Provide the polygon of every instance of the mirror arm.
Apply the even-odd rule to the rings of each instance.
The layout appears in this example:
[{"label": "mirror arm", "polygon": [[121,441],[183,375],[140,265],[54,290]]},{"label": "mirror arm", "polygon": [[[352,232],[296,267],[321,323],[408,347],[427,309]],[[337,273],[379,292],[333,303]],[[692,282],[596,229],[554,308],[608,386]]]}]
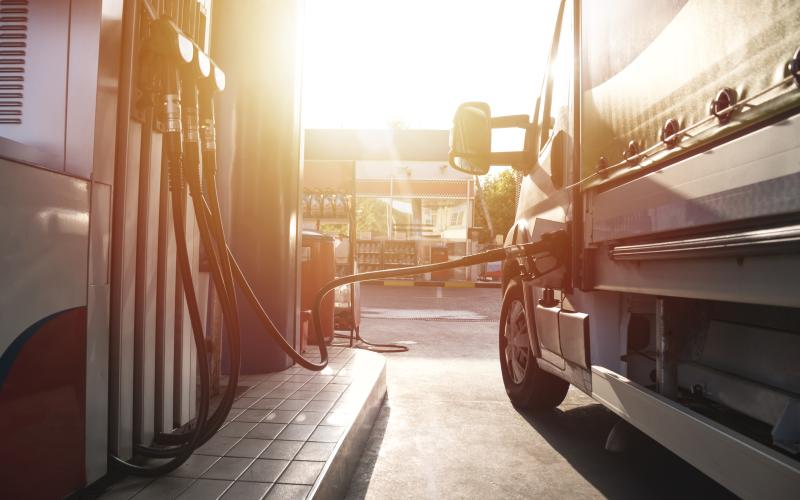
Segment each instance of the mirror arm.
[{"label": "mirror arm", "polygon": [[532,126],[527,115],[511,115],[507,116],[492,117],[490,123],[491,128],[517,128],[528,129]]},{"label": "mirror arm", "polygon": [[512,152],[493,152],[489,154],[489,163],[492,165],[497,165],[510,166],[518,170],[528,170],[532,165],[533,156],[527,151],[516,151]]}]

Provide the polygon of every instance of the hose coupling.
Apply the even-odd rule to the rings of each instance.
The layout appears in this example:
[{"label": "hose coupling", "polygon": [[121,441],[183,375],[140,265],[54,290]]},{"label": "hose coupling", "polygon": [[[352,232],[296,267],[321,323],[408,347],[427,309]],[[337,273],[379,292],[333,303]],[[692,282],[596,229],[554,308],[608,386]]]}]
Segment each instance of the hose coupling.
[{"label": "hose coupling", "polygon": [[183,110],[183,119],[185,127],[184,140],[186,142],[195,143],[195,144],[200,142],[198,119],[198,113],[196,107],[188,107]]},{"label": "hose coupling", "polygon": [[215,127],[214,120],[206,118],[203,122],[202,127],[201,125],[202,142],[203,151],[216,151],[216,142]]},{"label": "hose coupling", "polygon": [[181,110],[180,99],[177,94],[165,94],[165,119],[166,131],[181,134],[182,130],[181,117]]}]

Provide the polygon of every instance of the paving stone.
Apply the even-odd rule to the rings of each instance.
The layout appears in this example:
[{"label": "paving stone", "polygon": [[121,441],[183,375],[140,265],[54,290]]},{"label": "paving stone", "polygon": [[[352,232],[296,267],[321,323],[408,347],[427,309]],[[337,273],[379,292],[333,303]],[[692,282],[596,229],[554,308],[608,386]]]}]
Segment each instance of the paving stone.
[{"label": "paving stone", "polygon": [[252,439],[274,439],[283,430],[285,426],[284,424],[270,423],[257,423],[253,429],[244,437]]},{"label": "paving stone", "polygon": [[320,421],[321,425],[343,426],[349,424],[353,420],[355,413],[348,411],[333,411],[329,412],[321,422]]},{"label": "paving stone", "polygon": [[268,482],[275,482],[290,462],[286,460],[260,459],[256,459],[245,472],[238,478],[243,481]]},{"label": "paving stone", "polygon": [[220,457],[209,455],[204,455],[194,454],[187,459],[181,466],[168,474],[170,476],[189,478],[200,478]]},{"label": "paving stone", "polygon": [[306,442],[295,457],[296,460],[311,461],[327,461],[334,449],[335,443],[321,442]]},{"label": "paving stone", "polygon": [[239,438],[215,435],[202,446],[195,451],[196,454],[223,456],[239,441]]},{"label": "paving stone", "polygon": [[161,477],[152,482],[132,498],[139,500],[161,500],[165,498],[175,498],[190,486],[194,481],[193,479],[173,477]]},{"label": "paving stone", "polygon": [[260,458],[265,458],[289,460],[293,459],[304,443],[301,441],[295,441],[275,440],[270,445],[262,454]]},{"label": "paving stone", "polygon": [[203,474],[203,478],[225,480],[236,480],[249,466],[253,460],[252,458],[231,457],[226,456],[221,458],[210,468]]},{"label": "paving stone", "polygon": [[292,423],[299,424],[315,425],[320,423],[325,415],[323,412],[301,411],[296,415],[292,421]]},{"label": "paving stone", "polygon": [[233,402],[232,407],[233,408],[245,409],[250,407],[258,398],[252,397],[243,397],[238,399]]},{"label": "paving stone", "polygon": [[271,440],[242,438],[231,450],[226,453],[226,456],[238,457],[255,458],[261,455],[261,454],[271,442]]},{"label": "paving stone", "polygon": [[235,422],[235,421],[226,425],[219,430],[216,435],[226,437],[242,437],[246,435],[255,425],[255,423],[247,422]]},{"label": "paving stone", "polygon": [[294,419],[298,412],[294,410],[273,410],[265,417],[264,422],[278,423],[282,423],[286,424],[290,423]]},{"label": "paving stone", "polygon": [[177,498],[187,500],[217,500],[222,494],[232,483],[232,481],[227,481],[207,479],[198,479]]},{"label": "paving stone", "polygon": [[335,402],[333,401],[310,401],[306,406],[302,408],[303,411],[326,412],[330,410],[334,406]]},{"label": "paving stone", "polygon": [[258,500],[262,499],[273,483],[236,481],[225,493],[221,498],[224,500]]},{"label": "paving stone", "polygon": [[251,409],[263,409],[267,410],[277,408],[284,400],[280,398],[264,398],[255,402],[251,407]]},{"label": "paving stone", "polygon": [[295,411],[303,409],[306,406],[307,402],[302,400],[290,400],[285,401],[278,406],[278,409],[283,410],[295,410]]},{"label": "paving stone", "polygon": [[144,477],[128,476],[106,489],[101,498],[104,500],[128,500],[153,482],[153,479]]},{"label": "paving stone", "polygon": [[234,422],[241,422],[256,423],[260,422],[269,414],[269,410],[253,409],[245,410],[234,419]]},{"label": "paving stone", "polygon": [[287,440],[306,441],[315,429],[314,425],[293,424],[289,424],[279,435],[278,437],[283,440]]},{"label": "paving stone", "polygon": [[278,480],[278,483],[300,484],[307,485],[313,485],[324,465],[324,462],[308,461],[299,461],[295,460],[290,463]]},{"label": "paving stone", "polygon": [[287,484],[275,484],[270,490],[264,500],[298,500],[305,499],[312,487],[308,486]]},{"label": "paving stone", "polygon": [[338,399],[340,395],[338,393],[328,392],[320,392],[313,397],[313,400],[320,401],[334,401]]},{"label": "paving stone", "polygon": [[320,426],[316,428],[307,441],[328,442],[337,442],[344,430],[344,427],[336,426]]},{"label": "paving stone", "polygon": [[299,400],[304,400],[308,401],[312,399],[319,391],[303,390],[298,390],[290,395],[288,399]]}]

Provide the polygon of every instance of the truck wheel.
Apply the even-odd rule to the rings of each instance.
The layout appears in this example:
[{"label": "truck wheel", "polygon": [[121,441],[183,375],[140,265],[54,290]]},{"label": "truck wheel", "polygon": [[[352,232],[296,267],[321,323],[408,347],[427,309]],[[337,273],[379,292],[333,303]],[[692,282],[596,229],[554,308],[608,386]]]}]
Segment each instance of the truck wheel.
[{"label": "truck wheel", "polygon": [[506,391],[513,405],[519,408],[535,410],[545,410],[554,408],[565,399],[569,383],[549,373],[542,371],[538,366],[530,347],[522,287],[521,283],[516,279],[511,281],[505,292],[501,310],[499,330],[499,351],[502,376]]}]

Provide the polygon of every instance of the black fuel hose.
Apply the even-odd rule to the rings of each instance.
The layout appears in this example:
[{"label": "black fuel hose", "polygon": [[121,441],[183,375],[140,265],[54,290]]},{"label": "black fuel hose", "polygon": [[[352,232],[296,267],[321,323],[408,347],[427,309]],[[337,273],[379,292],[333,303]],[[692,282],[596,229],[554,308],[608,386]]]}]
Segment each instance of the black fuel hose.
[{"label": "black fuel hose", "polygon": [[[352,345],[352,347],[371,351],[379,353],[394,353],[407,352],[410,348],[404,345],[392,343],[385,343],[387,344],[369,342],[360,335],[359,329],[355,329],[355,335],[354,340],[358,342]],[[346,334],[334,333],[335,338],[348,339],[353,340],[351,335]]]},{"label": "black fuel hose", "polygon": [[[200,92],[199,115],[206,137],[203,138],[202,163],[203,190],[197,191],[207,195],[208,199],[202,206],[203,220],[209,221],[217,248],[216,254],[219,258],[225,280],[225,287],[235,303],[235,282],[243,292],[269,336],[277,343],[279,347],[297,363],[306,368],[317,371],[324,369],[328,359],[326,347],[321,343],[321,363],[314,363],[295,350],[285,339],[263,308],[226,243],[216,180],[217,167],[216,148],[213,129],[214,125],[213,102],[207,88]],[[157,438],[161,444],[174,445],[186,442],[197,429],[196,422],[189,431],[162,434]],[[143,454],[162,457],[170,455],[176,448],[152,448],[140,449]],[[233,349],[229,346],[229,359]],[[221,404],[219,408],[223,408],[228,404]],[[221,295],[225,290],[217,290]],[[197,216],[199,223],[202,216]],[[226,332],[228,336],[230,341],[230,332]],[[222,415],[227,415],[229,409]],[[220,297],[220,303],[224,298]]]},{"label": "black fuel hose", "polygon": [[[322,339],[318,339],[320,346],[320,362],[316,363],[307,359],[287,342],[264,309],[226,243],[216,180],[217,166],[214,136],[214,125],[213,102],[209,88],[201,88],[199,103],[199,115],[206,137],[203,138],[202,159],[202,183],[205,190],[197,189],[197,178],[190,178],[189,182],[201,196],[198,200],[202,214],[197,214],[198,223],[207,226],[210,220],[210,229],[216,244],[215,261],[219,261],[225,280],[225,287],[217,291],[221,295],[229,295],[235,308],[235,292],[236,284],[241,289],[267,333],[285,353],[301,366],[318,372],[326,367],[328,358],[327,349]],[[162,434],[157,438],[161,444],[174,445],[186,442],[197,429],[196,422],[189,431]],[[149,448],[139,449],[143,454],[161,457],[169,456],[176,448]],[[219,412],[224,417],[230,410],[232,400],[221,403],[218,409],[229,408],[224,412]],[[229,359],[233,350],[233,341],[229,347]],[[214,431],[207,430],[201,432],[213,434],[217,429],[213,426]],[[207,203],[202,196],[203,191],[208,197]],[[187,158],[186,163],[193,163],[193,159]],[[203,240],[204,247],[208,248],[207,241]],[[236,388],[229,383],[228,388]],[[226,332],[230,341],[230,332]],[[235,363],[231,362],[232,371]],[[198,170],[192,170],[193,175]],[[236,372],[238,376],[238,362]]]},{"label": "black fuel hose", "polygon": [[222,308],[224,322],[229,339],[229,348],[232,358],[227,386],[220,404],[210,419],[208,429],[203,431],[206,438],[210,438],[223,423],[235,399],[241,360],[240,337],[240,327],[233,279],[230,274],[226,255],[218,252],[218,244],[224,236],[216,233],[213,217],[203,195],[200,167],[199,123],[197,119],[198,107],[197,88],[194,79],[184,78],[184,97],[190,113],[194,113],[194,123],[188,124],[194,128],[184,138],[185,152],[184,164],[188,164],[189,169],[186,176],[192,198],[194,211],[200,230],[201,241],[211,261],[211,274]]},{"label": "black fuel hose", "polygon": [[326,367],[328,359],[327,348],[320,332],[316,332],[320,351],[320,362],[313,362],[294,349],[292,345],[288,343],[264,309],[226,242],[222,221],[219,197],[216,180],[217,168],[214,110],[212,95],[214,88],[210,79],[201,89],[199,96],[199,116],[204,132],[202,153],[203,165],[203,183],[209,199],[207,217],[212,221],[219,248],[219,255],[227,257],[224,264],[229,266],[225,272],[231,272],[233,279],[252,308],[265,331],[292,360],[304,368],[314,371],[320,371]]},{"label": "black fuel hose", "polygon": [[[321,337],[321,333],[315,332],[319,343],[320,355],[320,362],[317,363],[309,360],[294,349],[292,345],[288,343],[264,309],[230,249],[226,244],[226,251],[230,260],[234,280],[242,291],[268,335],[277,343],[279,348],[292,358],[296,363],[303,367],[313,371],[319,371],[323,369],[327,366],[328,356],[326,345]],[[210,183],[207,187],[211,190],[216,190],[214,183]]]},{"label": "black fuel hose", "polygon": [[[323,286],[316,295],[312,309],[312,320],[316,332],[322,332],[322,327],[320,313],[321,303],[325,296],[337,287],[348,284],[358,282],[423,274],[429,272],[445,270],[485,263],[505,260],[509,258],[530,257],[549,255],[562,259],[568,248],[568,237],[566,231],[561,230],[543,235],[541,240],[531,243],[513,245],[477,253],[446,262],[375,271],[364,272],[335,279],[330,281]],[[406,347],[393,344],[367,344],[379,347]],[[553,266],[549,271],[539,273],[535,273],[537,277],[553,270],[558,266]]]},{"label": "black fuel hose", "polygon": [[[239,337],[233,335],[234,329],[226,325],[229,342],[228,356],[231,368],[231,372],[223,399],[217,407],[213,415],[208,418],[207,424],[196,419],[190,431],[180,432],[159,435],[158,443],[168,445],[179,445],[192,439],[195,434],[201,435],[198,446],[203,444],[214,435],[224,422],[225,418],[230,411],[235,395],[235,391],[238,384],[238,377],[240,361]],[[198,226],[201,230],[201,239],[205,247],[211,243],[210,238],[202,236],[203,232],[210,233],[208,207],[204,199],[197,197],[193,197],[193,202],[200,215],[196,215]],[[163,458],[172,456],[180,450],[181,446],[161,447],[152,447],[140,446],[136,450],[145,456]],[[217,288],[224,316],[231,306],[229,301],[226,305],[224,301],[228,301],[231,287],[226,286]],[[212,276],[215,269],[222,275],[218,262],[218,257],[210,253],[209,260],[211,260]]]},{"label": "black fuel hose", "polygon": [[[112,454],[109,459],[112,466],[125,473],[146,476],[160,475],[174,470],[187,460],[194,450],[214,435],[224,422],[235,397],[241,358],[238,315],[235,296],[235,287],[226,251],[219,254],[212,241],[216,240],[224,247],[224,235],[216,234],[206,215],[210,212],[202,194],[199,147],[198,106],[195,66],[191,65],[192,57],[180,51],[180,58],[173,54],[160,52],[156,44],[144,51],[149,55],[162,54],[155,61],[161,65],[166,124],[165,143],[176,240],[176,257],[184,291],[198,357],[198,373],[201,388],[197,416],[192,430],[182,433],[171,447],[134,446],[135,454],[160,458],[171,458],[166,463],[150,466],[145,466],[127,462]],[[210,377],[205,339],[189,262],[185,228],[185,185],[188,185],[202,243],[210,257],[212,278],[220,300],[230,347],[229,352],[231,371],[225,393],[220,404],[209,419],[210,399]],[[179,31],[168,19],[162,27],[173,35]],[[186,114],[182,113],[182,98],[186,100]],[[181,36],[178,32],[177,41],[180,49]]]},{"label": "black fuel hose", "polygon": [[[172,217],[176,240],[176,258],[183,288],[198,357],[201,361],[198,365],[200,384],[200,398],[196,420],[199,429],[207,424],[210,401],[210,375],[208,369],[204,334],[194,287],[186,242],[184,205],[185,201],[185,192],[181,173],[180,154],[180,129],[169,131],[165,134],[168,162],[168,178],[172,202]],[[153,466],[144,466],[128,462],[113,454],[109,456],[111,466],[125,473],[144,476],[156,476],[170,472],[184,463],[199,445],[202,437],[200,433],[193,433],[184,445],[170,451],[174,457],[166,463]]]},{"label": "black fuel hose", "polygon": [[[317,339],[320,344],[320,352],[321,360],[318,364],[309,360],[294,349],[292,345],[288,343],[264,309],[229,248],[224,244],[225,252],[230,263],[234,281],[242,291],[268,335],[277,343],[279,348],[292,358],[299,365],[310,370],[318,371],[324,369],[327,365],[328,356],[326,346],[318,334]],[[210,203],[204,207],[206,219],[218,219],[220,231],[222,226],[218,211],[210,207],[218,206],[218,195],[213,176],[206,181],[206,189],[209,194]],[[186,441],[196,429],[196,424],[191,431],[162,434],[159,438],[160,442],[166,444],[179,444]],[[162,449],[149,448],[145,453],[151,456],[168,456],[172,448]],[[224,239],[220,238],[216,241],[224,243]]]},{"label": "black fuel hose", "polygon": [[[200,171],[200,165],[198,125],[198,97],[193,74],[183,74],[182,108],[186,111],[186,134],[184,138],[184,157],[183,162],[186,180],[189,186],[202,243],[209,256],[212,278],[222,308],[229,344],[228,355],[230,367],[230,374],[222,400],[209,420],[207,426],[198,426],[196,420],[190,431],[159,435],[158,442],[162,444],[179,444],[188,440],[195,433],[201,433],[201,444],[208,440],[220,428],[229,412],[235,398],[241,359],[240,340],[240,330],[234,282],[229,261],[225,239],[218,207],[218,198],[214,189],[211,206],[216,206],[217,210],[210,209],[208,202],[204,199]],[[162,448],[140,447],[139,451],[148,456],[165,457],[176,451],[178,447]],[[203,171],[210,170],[215,171],[217,166],[203,163]]]},{"label": "black fuel hose", "polygon": [[[157,441],[161,444],[177,445],[193,439],[194,435],[199,433],[200,437],[198,446],[206,442],[220,428],[229,412],[235,396],[235,391],[238,384],[238,377],[240,362],[239,336],[234,334],[238,326],[238,320],[235,327],[226,324],[229,342],[228,356],[231,368],[231,372],[223,399],[207,422],[201,423],[199,419],[195,419],[191,430],[183,432],[167,434],[162,434]],[[204,199],[194,194],[193,201],[195,208],[197,221],[204,247],[211,244],[211,229],[207,217],[208,207]],[[179,452],[181,447],[158,447],[138,446],[137,451],[146,456],[164,458],[172,456]],[[229,298],[231,287],[225,286],[219,287],[215,279],[215,285],[218,291],[223,309],[223,316],[227,311],[234,319],[239,320],[234,308],[232,313]],[[210,252],[209,258],[211,262],[212,280],[216,270],[217,279],[223,279],[217,256]],[[207,358],[202,358],[204,367],[207,372]]]},{"label": "black fuel hose", "polygon": [[[125,462],[117,457],[112,457],[112,463],[125,472],[138,475],[158,475],[173,470],[186,460],[194,450],[213,436],[223,423],[232,406],[238,381],[240,358],[238,312],[235,303],[235,289],[229,263],[223,272],[222,260],[227,263],[227,253],[220,257],[212,241],[224,241],[224,235],[217,235],[207,215],[210,211],[203,197],[200,175],[199,141],[197,133],[197,91],[184,75],[183,83],[187,114],[181,117],[181,104],[178,98],[177,70],[169,68],[166,72],[165,86],[171,94],[167,98],[167,119],[170,119],[170,98],[178,102],[173,104],[173,131],[166,134],[166,146],[170,165],[171,187],[180,186],[180,200],[173,196],[173,222],[176,226],[176,236],[183,255],[181,266],[184,283],[188,282],[187,302],[194,301],[194,306],[189,308],[196,341],[199,330],[200,342],[197,347],[199,362],[199,375],[201,386],[201,396],[198,412],[192,430],[174,435],[174,439],[165,441],[178,446],[158,447],[138,445],[134,448],[137,454],[158,458],[173,458],[168,463],[152,467],[145,467]],[[191,270],[188,266],[188,253],[184,228],[185,214],[183,207],[186,201],[184,180],[188,185],[202,243],[209,253],[212,278],[219,295],[230,345],[229,353],[231,372],[223,399],[212,416],[208,417],[210,402],[210,377],[204,336],[191,280]],[[187,135],[182,139],[180,125],[175,125],[174,120],[180,123],[182,117],[187,124]]]}]

